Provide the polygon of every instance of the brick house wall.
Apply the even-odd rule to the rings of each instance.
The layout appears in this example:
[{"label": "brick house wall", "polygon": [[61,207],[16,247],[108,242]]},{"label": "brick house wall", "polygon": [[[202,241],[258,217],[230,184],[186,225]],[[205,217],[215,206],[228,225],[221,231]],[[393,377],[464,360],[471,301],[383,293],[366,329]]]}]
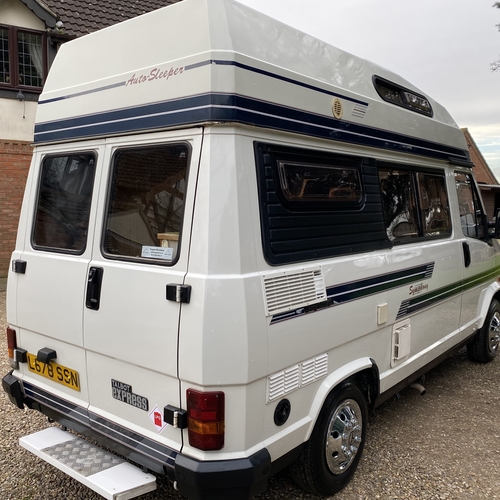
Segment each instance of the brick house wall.
[{"label": "brick house wall", "polygon": [[27,177],[32,155],[32,147],[29,142],[17,141],[6,141],[0,140],[0,255],[0,279],[4,279],[8,272],[11,254],[15,246],[20,211]]}]

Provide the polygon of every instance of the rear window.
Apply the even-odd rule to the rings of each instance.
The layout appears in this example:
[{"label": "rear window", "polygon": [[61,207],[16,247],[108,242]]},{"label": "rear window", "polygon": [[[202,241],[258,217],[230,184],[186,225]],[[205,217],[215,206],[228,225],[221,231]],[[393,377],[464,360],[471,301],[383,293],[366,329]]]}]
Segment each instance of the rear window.
[{"label": "rear window", "polygon": [[187,170],[190,153],[189,145],[184,144],[170,144],[157,146],[120,150],[114,156],[103,248],[105,254],[110,257],[164,264],[171,264],[175,262],[178,254],[181,237],[187,179]]},{"label": "rear window", "polygon": [[43,160],[36,208],[32,243],[35,248],[45,250],[81,254],[85,251],[86,246],[93,184],[94,180],[96,158],[94,153],[80,153],[60,156],[46,156]]}]

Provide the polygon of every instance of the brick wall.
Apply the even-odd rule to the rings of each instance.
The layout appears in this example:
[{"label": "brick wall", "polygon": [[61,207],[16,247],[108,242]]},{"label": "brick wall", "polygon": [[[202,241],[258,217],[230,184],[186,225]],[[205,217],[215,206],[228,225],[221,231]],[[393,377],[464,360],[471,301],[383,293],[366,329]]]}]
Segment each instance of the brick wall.
[{"label": "brick wall", "polygon": [[26,142],[16,141],[9,142],[0,140],[0,278],[7,276],[11,253],[14,249],[21,205],[27,176],[32,154],[32,148],[30,144]]}]

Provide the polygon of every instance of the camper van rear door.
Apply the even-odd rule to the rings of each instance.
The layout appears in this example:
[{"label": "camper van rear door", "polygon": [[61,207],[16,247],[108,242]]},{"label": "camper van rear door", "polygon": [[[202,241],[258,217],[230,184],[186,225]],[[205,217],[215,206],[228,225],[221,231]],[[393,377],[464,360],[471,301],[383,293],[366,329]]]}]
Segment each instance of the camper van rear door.
[{"label": "camper van rear door", "polygon": [[[89,301],[96,300],[98,308],[84,307],[84,331],[87,359],[90,406],[101,419],[114,415],[134,423],[135,428],[160,434],[175,449],[180,449],[182,432],[158,420],[157,409],[170,405],[180,407],[180,396],[177,361],[178,337],[181,303],[166,300],[166,286],[172,283],[183,285],[188,266],[189,240],[197,172],[201,148],[202,130],[197,129],[157,134],[153,137],[143,136],[109,139],[106,148],[100,195],[101,201],[93,246],[92,260],[89,264]],[[128,403],[129,397],[120,399],[113,397],[113,381],[118,381],[129,389],[131,402],[139,394],[142,401],[148,400],[148,411]],[[92,287],[100,283],[100,294]]]}]

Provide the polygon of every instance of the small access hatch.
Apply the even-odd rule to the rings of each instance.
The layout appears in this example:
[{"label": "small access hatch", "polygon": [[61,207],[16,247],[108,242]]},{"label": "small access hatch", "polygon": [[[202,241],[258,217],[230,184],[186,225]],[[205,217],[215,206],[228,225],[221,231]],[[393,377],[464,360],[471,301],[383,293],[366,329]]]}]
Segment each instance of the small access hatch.
[{"label": "small access hatch", "polygon": [[152,474],[148,474],[120,458],[98,447],[75,435],[55,427],[51,427],[42,431],[20,438],[20,445],[109,500],[126,500],[131,499],[156,489],[156,478]]}]

